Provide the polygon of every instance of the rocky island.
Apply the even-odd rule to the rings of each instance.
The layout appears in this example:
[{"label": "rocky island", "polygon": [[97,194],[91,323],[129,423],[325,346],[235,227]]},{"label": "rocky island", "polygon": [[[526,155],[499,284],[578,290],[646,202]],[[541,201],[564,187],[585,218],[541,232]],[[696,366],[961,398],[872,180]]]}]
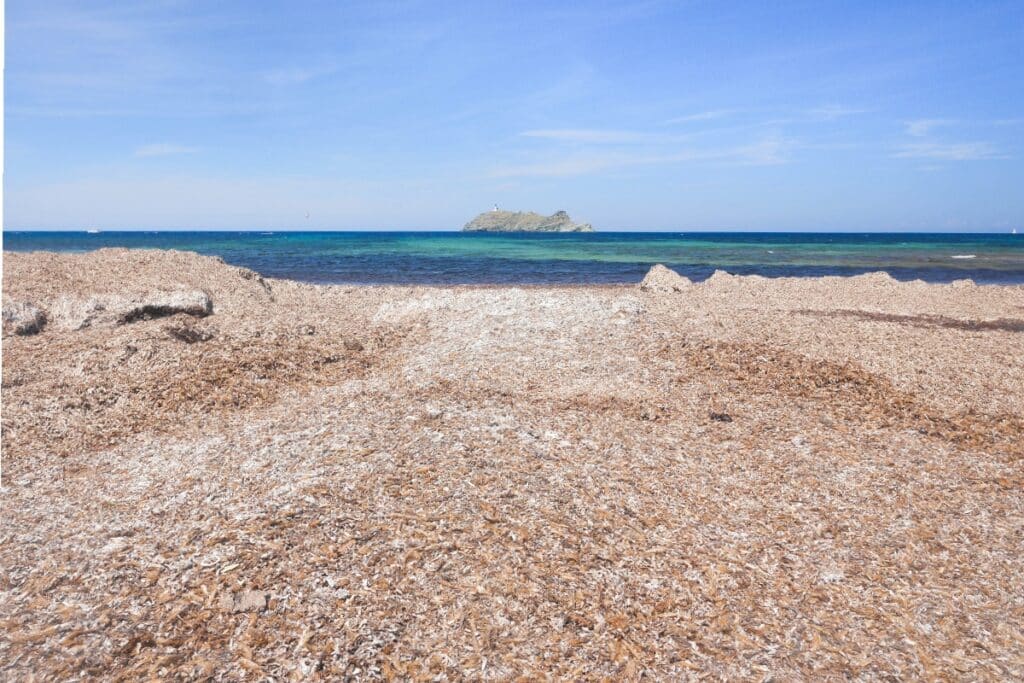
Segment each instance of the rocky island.
[{"label": "rocky island", "polygon": [[473,232],[593,232],[593,228],[590,224],[573,222],[566,211],[558,211],[550,216],[546,216],[533,212],[517,212],[495,209],[482,213],[465,225],[462,231]]}]

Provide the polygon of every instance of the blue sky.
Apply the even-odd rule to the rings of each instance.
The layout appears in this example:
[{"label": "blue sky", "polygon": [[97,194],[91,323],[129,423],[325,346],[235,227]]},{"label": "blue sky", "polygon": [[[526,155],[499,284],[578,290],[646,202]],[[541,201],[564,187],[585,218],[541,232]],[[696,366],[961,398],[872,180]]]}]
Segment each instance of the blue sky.
[{"label": "blue sky", "polygon": [[1024,2],[624,2],[620,3],[264,2],[62,2],[7,0],[5,227],[9,228],[454,229],[490,205],[547,212],[563,209],[601,229],[684,230],[995,230],[1024,229]]}]

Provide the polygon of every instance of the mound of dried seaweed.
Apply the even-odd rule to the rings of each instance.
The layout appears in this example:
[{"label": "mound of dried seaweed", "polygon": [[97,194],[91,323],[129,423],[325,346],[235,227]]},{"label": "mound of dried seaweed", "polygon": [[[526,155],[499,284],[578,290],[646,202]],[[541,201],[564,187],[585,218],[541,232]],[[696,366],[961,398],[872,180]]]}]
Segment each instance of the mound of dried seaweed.
[{"label": "mound of dried seaweed", "polygon": [[1020,317],[1022,288],[930,286],[878,277],[771,280],[720,275],[677,296],[651,296],[631,288],[323,288],[271,281],[192,254],[106,251],[85,256],[17,255],[3,282],[21,301],[105,295],[109,280],[132,292],[169,282],[210,293],[215,311],[76,330],[46,326],[37,335],[5,337],[3,349],[3,514],[0,525],[0,673],[9,679],[571,679],[575,680],[784,679],[1018,679],[1024,677],[1021,420],[1024,409],[1024,335],[1005,326],[969,323]]}]

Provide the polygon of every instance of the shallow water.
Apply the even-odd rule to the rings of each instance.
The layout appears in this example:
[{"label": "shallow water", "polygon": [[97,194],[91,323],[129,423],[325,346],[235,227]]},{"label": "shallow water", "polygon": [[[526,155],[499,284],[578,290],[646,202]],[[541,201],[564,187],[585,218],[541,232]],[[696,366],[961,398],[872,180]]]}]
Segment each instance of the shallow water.
[{"label": "shallow water", "polygon": [[1005,234],[665,233],[607,232],[576,234],[417,232],[104,232],[44,232],[4,231],[4,249],[16,251],[43,250],[81,252],[104,247],[183,249],[221,257],[228,263],[250,268],[264,275],[318,283],[475,284],[585,284],[638,282],[653,263],[663,263],[696,281],[704,279],[720,268],[734,274],[757,274],[770,277],[793,276],[849,275],[882,270],[901,280],[918,279],[942,283],[966,277],[985,284],[1024,284],[1024,237]]}]

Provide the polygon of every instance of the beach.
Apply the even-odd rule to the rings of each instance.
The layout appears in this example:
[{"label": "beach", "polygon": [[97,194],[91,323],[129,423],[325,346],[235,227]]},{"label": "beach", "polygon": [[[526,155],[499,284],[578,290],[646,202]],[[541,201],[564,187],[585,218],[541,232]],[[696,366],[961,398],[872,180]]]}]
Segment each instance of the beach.
[{"label": "beach", "polygon": [[955,678],[998,681],[1024,677],[1024,471],[1024,285],[900,282],[881,272],[850,277],[768,278],[717,272],[701,283],[654,277],[648,286],[323,286],[271,278],[185,251],[105,249],[84,254],[4,252],[4,307],[20,313],[3,338],[3,514],[0,520],[0,673],[4,678],[461,679],[675,680],[702,676],[731,679]]}]

